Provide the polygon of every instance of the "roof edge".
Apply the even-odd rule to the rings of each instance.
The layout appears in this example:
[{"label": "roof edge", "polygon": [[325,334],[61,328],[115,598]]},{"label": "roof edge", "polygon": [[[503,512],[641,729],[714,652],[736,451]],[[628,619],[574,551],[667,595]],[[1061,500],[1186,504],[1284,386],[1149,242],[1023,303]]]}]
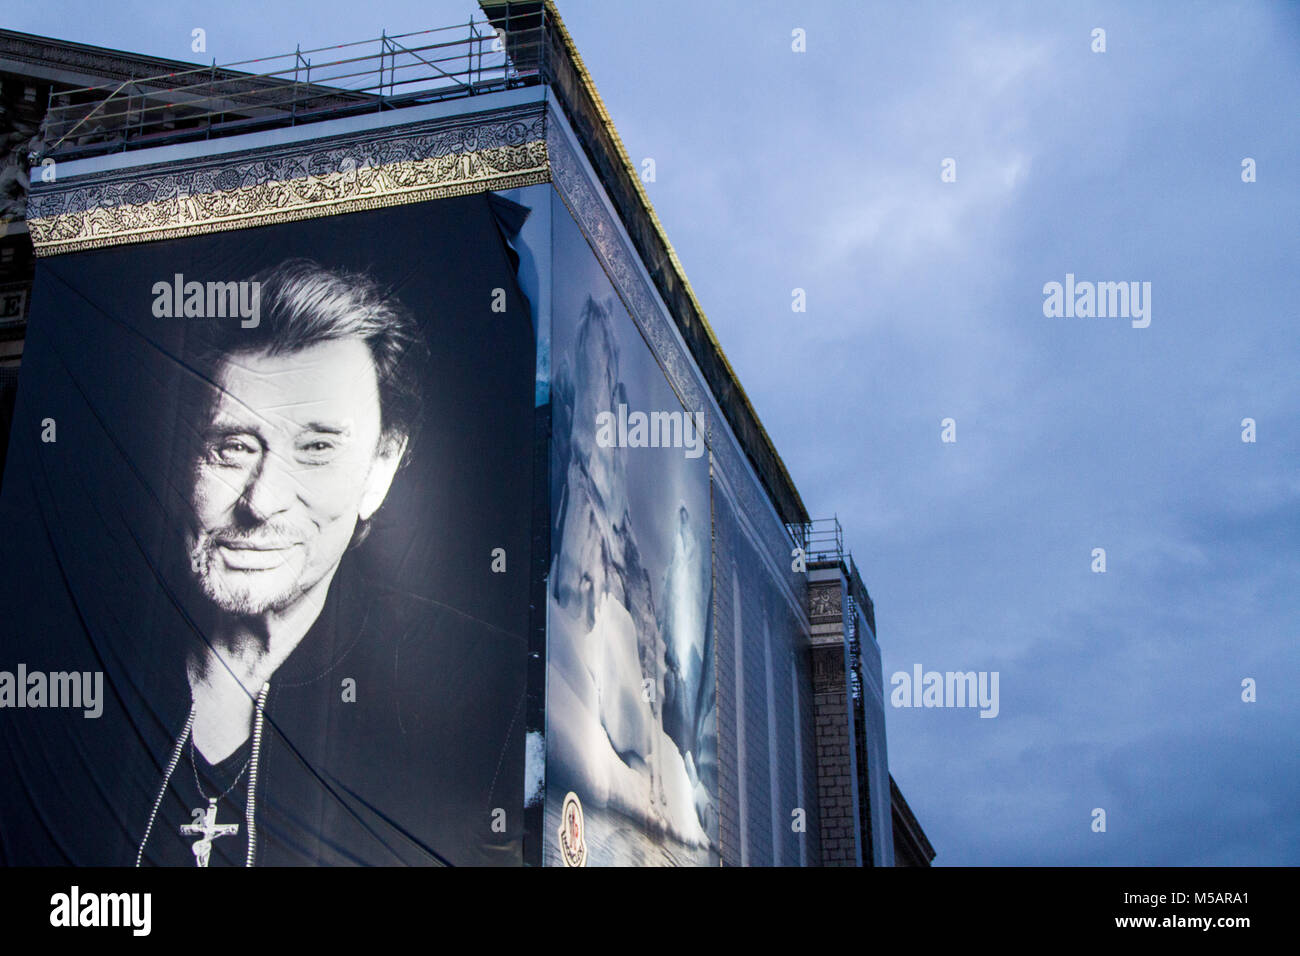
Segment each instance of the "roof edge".
[{"label": "roof edge", "polygon": [[[720,344],[692,288],[681,263],[629,157],[625,147],[574,42],[552,0],[478,0],[485,15],[496,24],[505,16],[527,15],[544,8],[544,20],[550,25],[575,75],[578,84],[610,142],[608,147],[585,135],[580,122],[572,123],[587,152],[602,154],[620,175],[622,189],[628,190],[637,209],[624,209],[616,190],[607,190],[635,245],[641,246],[639,231],[627,218],[639,212],[647,220],[650,232],[659,249],[637,248],[684,338],[746,454],[772,498],[784,523],[807,523],[809,514],[787,469]],[[692,315],[675,315],[674,300],[681,298]],[[716,363],[725,381],[711,381],[710,366]],[[672,273],[670,282],[656,264],[665,261]],[[691,323],[697,323],[703,339],[691,329]],[[563,87],[552,83],[552,88],[563,94]],[[581,104],[564,104],[572,109]],[[601,164],[592,162],[599,173]],[[674,284],[681,292],[674,296]]]}]

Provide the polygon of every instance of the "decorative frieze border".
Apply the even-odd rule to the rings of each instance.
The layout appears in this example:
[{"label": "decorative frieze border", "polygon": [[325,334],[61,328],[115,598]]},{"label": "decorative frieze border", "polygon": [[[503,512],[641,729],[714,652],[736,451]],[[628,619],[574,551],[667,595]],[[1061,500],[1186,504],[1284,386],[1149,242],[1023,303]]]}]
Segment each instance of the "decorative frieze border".
[{"label": "decorative frieze border", "polygon": [[487,117],[460,117],[403,126],[389,133],[368,131],[196,160],[124,169],[78,177],[66,183],[35,184],[29,201],[28,223],[36,253],[40,256],[265,225],[543,183],[550,180],[543,108],[539,104]]},{"label": "decorative frieze border", "polygon": [[843,618],[842,597],[842,588],[840,583],[837,579],[834,583],[811,585],[809,589],[809,613],[813,623],[841,622]]}]

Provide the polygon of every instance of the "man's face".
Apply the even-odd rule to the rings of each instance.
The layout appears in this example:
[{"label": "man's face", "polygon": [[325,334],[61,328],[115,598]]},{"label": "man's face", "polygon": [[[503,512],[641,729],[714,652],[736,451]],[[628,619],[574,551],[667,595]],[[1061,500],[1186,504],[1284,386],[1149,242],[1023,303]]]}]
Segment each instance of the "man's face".
[{"label": "man's face", "polygon": [[243,616],[283,611],[332,574],[349,543],[358,521],[368,519],[383,501],[404,449],[405,439],[382,440],[377,377],[368,347],[360,339],[341,339],[317,344],[291,354],[233,353],[218,370],[215,379],[220,389],[206,424],[191,500],[197,526],[188,539],[191,565],[204,593],[222,610]]}]

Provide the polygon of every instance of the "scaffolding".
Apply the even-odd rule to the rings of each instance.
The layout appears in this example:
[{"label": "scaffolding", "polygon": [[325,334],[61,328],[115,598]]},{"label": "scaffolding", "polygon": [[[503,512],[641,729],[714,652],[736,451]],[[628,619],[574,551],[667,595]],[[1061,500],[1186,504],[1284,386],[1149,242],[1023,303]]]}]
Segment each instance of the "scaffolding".
[{"label": "scaffolding", "polygon": [[51,92],[44,130],[45,148],[31,159],[37,164],[46,157],[60,160],[273,128],[476,95],[547,82],[548,47],[544,10],[533,28],[498,32],[487,20],[472,18],[468,23],[353,42],[236,62],[126,80],[120,83]]},{"label": "scaffolding", "polygon": [[846,602],[844,611],[846,636],[850,641],[854,665],[857,660],[857,626],[855,609],[860,610],[874,637],[876,626],[874,615],[874,605],[851,552],[845,549],[843,529],[837,515],[804,523],[786,525],[787,529],[796,545],[802,549],[808,565],[823,564],[839,565],[846,579]]}]

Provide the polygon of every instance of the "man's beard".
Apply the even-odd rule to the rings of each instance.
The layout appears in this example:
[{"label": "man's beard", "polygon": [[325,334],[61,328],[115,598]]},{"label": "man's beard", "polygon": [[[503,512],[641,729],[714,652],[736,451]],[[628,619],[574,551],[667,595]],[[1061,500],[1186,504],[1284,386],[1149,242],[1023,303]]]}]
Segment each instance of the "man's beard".
[{"label": "man's beard", "polygon": [[[301,598],[315,582],[303,579],[307,557],[302,546],[310,536],[286,524],[270,523],[251,529],[220,528],[199,533],[189,552],[191,570],[203,594],[221,610],[238,616],[251,616],[283,611]],[[282,564],[266,569],[237,569],[229,567],[220,550],[224,547],[253,547],[265,549],[288,549]],[[253,559],[268,555],[274,561],[274,553],[243,552]]]}]

